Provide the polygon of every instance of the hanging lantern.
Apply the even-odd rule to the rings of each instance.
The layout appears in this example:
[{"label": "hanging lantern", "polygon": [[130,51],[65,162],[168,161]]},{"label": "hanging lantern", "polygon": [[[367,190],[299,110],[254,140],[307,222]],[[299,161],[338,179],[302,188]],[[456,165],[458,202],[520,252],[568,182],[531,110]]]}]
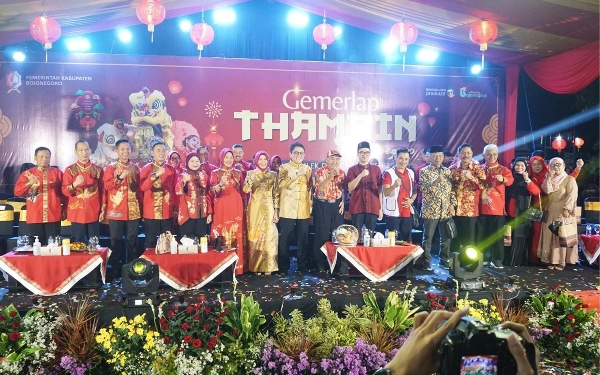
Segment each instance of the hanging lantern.
[{"label": "hanging lantern", "polygon": [[584,141],[582,138],[578,137],[575,137],[573,141],[574,146],[579,150],[582,145],[583,147]]},{"label": "hanging lantern", "polygon": [[407,51],[407,46],[414,43],[416,40],[418,35],[418,31],[417,27],[413,24],[409,22],[403,21],[394,24],[390,30],[390,37],[393,38],[400,47],[400,51],[403,55],[403,72],[405,67],[405,55]]},{"label": "hanging lantern", "polygon": [[216,159],[216,148],[220,146],[223,142],[224,140],[223,136],[218,133],[216,129],[216,125],[211,125],[210,128],[210,133],[206,136],[204,138],[206,145],[212,149],[212,153],[213,159]]},{"label": "hanging lantern", "polygon": [[29,27],[30,33],[35,40],[43,44],[44,48],[46,51],[46,63],[47,61],[47,50],[52,49],[52,43],[56,41],[60,38],[61,34],[61,29],[60,25],[54,18],[43,15],[37,17],[31,22]]},{"label": "hanging lantern", "polygon": [[201,54],[204,46],[208,45],[213,42],[214,36],[214,31],[212,27],[203,21],[202,23],[194,24],[190,31],[190,37],[193,42],[198,45],[199,55],[199,59],[201,58]]},{"label": "hanging lantern", "polygon": [[552,142],[552,148],[558,151],[559,155],[561,151],[566,148],[567,143],[559,134]]},{"label": "hanging lantern", "polygon": [[159,24],[164,21],[166,14],[166,9],[159,0],[141,0],[136,7],[136,13],[139,20],[143,23],[148,25],[148,31],[151,32],[151,43],[153,40],[154,26]]},{"label": "hanging lantern", "polygon": [[484,67],[484,53],[487,49],[488,44],[494,41],[497,37],[498,33],[498,29],[496,24],[491,21],[483,20],[477,24],[473,27],[470,30],[469,36],[471,41],[476,44],[480,45],[480,50],[482,53],[482,61],[481,66],[483,70]]},{"label": "hanging lantern", "polygon": [[334,28],[332,25],[326,23],[326,18],[324,13],[323,23],[315,27],[313,31],[313,38],[316,43],[320,44],[323,51],[323,60],[325,60],[325,53],[327,46],[333,43],[336,38]]}]

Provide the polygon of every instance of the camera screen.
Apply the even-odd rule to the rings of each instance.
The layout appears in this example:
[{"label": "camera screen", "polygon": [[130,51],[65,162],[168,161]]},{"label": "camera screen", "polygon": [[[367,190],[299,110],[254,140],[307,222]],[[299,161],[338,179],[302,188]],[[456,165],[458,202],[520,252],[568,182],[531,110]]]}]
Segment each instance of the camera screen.
[{"label": "camera screen", "polygon": [[497,375],[497,365],[498,361],[497,356],[493,355],[480,355],[478,356],[466,356],[462,357],[460,371],[460,375]]}]

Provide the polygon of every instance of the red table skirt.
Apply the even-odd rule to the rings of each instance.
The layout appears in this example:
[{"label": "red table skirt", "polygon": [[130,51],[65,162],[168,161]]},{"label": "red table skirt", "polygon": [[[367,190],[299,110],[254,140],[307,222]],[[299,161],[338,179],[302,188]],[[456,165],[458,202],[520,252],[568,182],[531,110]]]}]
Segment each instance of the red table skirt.
[{"label": "red table skirt", "polygon": [[321,250],[327,257],[332,273],[337,262],[337,255],[339,254],[345,258],[360,272],[371,281],[384,281],[388,279],[407,265],[419,257],[423,252],[422,247],[414,245],[385,247],[366,247],[362,246],[348,247],[339,246],[331,242],[326,242]]},{"label": "red table skirt", "polygon": [[235,267],[229,267],[233,264],[237,263],[238,257],[235,251],[224,252],[210,251],[208,253],[188,254],[156,254],[154,249],[147,249],[141,257],[159,265],[159,269],[160,279],[170,286],[177,290],[199,289],[211,281],[222,272],[233,272]]},{"label": "red table skirt", "polygon": [[593,264],[597,260],[600,253],[600,235],[585,235],[581,234],[583,235],[579,235],[579,243],[587,260],[588,260],[589,264]]},{"label": "red table skirt", "polygon": [[11,276],[33,293],[45,296],[50,296],[65,293],[79,281],[100,266],[102,281],[105,282],[106,266],[111,250],[107,248],[101,248],[94,254],[73,251],[67,256],[34,256],[31,252],[25,253],[10,252],[0,257],[0,270]]}]

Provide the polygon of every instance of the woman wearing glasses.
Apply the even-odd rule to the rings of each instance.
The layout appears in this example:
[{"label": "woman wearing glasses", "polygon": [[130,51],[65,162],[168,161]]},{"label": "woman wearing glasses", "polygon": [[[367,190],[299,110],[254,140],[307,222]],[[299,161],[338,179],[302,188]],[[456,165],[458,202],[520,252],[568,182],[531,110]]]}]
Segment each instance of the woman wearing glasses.
[{"label": "woman wearing glasses", "polygon": [[565,220],[568,224],[568,220],[575,220],[575,210],[578,192],[576,180],[565,172],[565,162],[560,158],[554,158],[550,160],[549,166],[550,170],[541,186],[543,191],[547,194],[546,205],[544,208],[546,220],[542,222],[540,241],[538,247],[538,254],[542,262],[546,263],[548,269],[564,270],[566,264],[575,264],[578,259],[577,245],[568,248],[560,246],[559,238],[548,229],[548,225],[554,221],[559,220]]}]

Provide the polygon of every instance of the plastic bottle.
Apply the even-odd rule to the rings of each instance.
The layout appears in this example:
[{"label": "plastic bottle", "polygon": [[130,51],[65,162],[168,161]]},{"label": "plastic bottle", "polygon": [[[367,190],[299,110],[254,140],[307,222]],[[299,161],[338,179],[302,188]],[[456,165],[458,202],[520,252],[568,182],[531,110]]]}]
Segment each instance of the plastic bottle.
[{"label": "plastic bottle", "polygon": [[367,227],[362,227],[366,230],[364,230],[363,239],[363,246],[368,247],[370,246],[370,235],[368,229],[365,228]]},{"label": "plastic bottle", "polygon": [[208,251],[208,240],[206,236],[204,236],[200,238],[200,249],[201,253],[207,253]]},{"label": "plastic bottle", "polygon": [[177,254],[178,246],[178,244],[175,238],[177,236],[173,235],[172,234],[172,238],[170,244],[170,253],[173,254]]},{"label": "plastic bottle", "polygon": [[388,236],[389,242],[389,246],[395,246],[396,236],[396,232],[394,231],[389,231],[389,238]]},{"label": "plastic bottle", "polygon": [[41,255],[41,244],[38,238],[38,236],[35,236],[35,240],[33,244],[33,255],[37,256]]}]

